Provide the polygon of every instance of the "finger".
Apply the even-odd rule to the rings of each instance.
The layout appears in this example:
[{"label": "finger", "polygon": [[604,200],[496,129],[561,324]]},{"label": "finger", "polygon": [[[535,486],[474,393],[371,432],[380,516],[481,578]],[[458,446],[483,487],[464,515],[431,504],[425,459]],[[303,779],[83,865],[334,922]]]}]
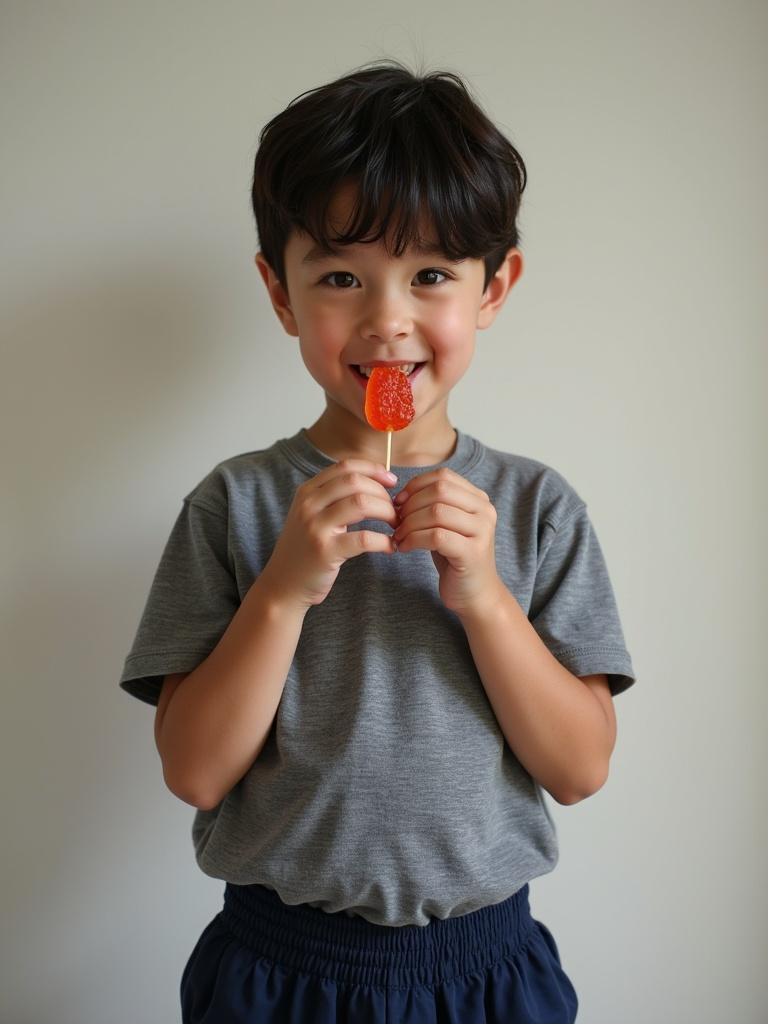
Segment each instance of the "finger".
[{"label": "finger", "polygon": [[477,513],[488,507],[488,500],[486,495],[482,496],[466,488],[462,488],[452,481],[442,480],[406,496],[405,500],[395,500],[401,519],[421,509],[448,505],[462,510],[468,513]]},{"label": "finger", "polygon": [[457,533],[441,527],[435,527],[411,533],[401,541],[396,541],[398,551],[404,552],[421,549],[439,553],[451,561],[459,561],[467,555],[467,538]]},{"label": "finger", "polygon": [[391,535],[375,531],[361,530],[352,530],[340,535],[336,540],[334,546],[340,557],[346,560],[361,554],[377,552],[388,553],[395,553],[395,545]]},{"label": "finger", "polygon": [[[395,498],[395,504],[402,504],[418,493],[422,492],[426,489],[432,488],[438,497],[442,497],[443,492],[448,493],[466,492],[474,496],[477,501],[488,502],[488,495],[458,474],[445,468],[441,468],[415,477],[407,483]],[[402,499],[401,495],[406,495]]]},{"label": "finger", "polygon": [[307,499],[307,506],[312,514],[319,514],[331,505],[346,497],[356,494],[363,494],[382,499],[392,505],[391,499],[384,486],[376,480],[358,471],[350,471],[333,477],[313,492]]},{"label": "finger", "polygon": [[353,494],[338,500],[322,511],[316,518],[317,527],[322,531],[329,529],[341,529],[368,519],[384,521],[394,527],[397,522],[397,514],[388,496],[382,498],[362,491],[358,491]]},{"label": "finger", "polygon": [[453,506],[436,503],[428,506],[409,515],[399,523],[395,531],[394,536],[398,544],[412,533],[435,528],[443,528],[466,537],[474,537],[479,534],[481,523],[475,514],[466,512]]},{"label": "finger", "polygon": [[308,484],[312,489],[324,487],[336,478],[348,474],[357,473],[369,478],[377,480],[385,487],[393,487],[398,479],[395,474],[385,469],[384,465],[369,460],[355,459],[344,459],[320,471]]}]

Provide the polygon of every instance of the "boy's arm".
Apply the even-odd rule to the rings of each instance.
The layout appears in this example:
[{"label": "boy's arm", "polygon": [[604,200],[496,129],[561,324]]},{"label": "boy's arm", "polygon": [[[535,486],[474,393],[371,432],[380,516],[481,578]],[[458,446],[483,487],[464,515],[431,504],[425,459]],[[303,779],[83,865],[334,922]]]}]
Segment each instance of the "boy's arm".
[{"label": "boy's arm", "polygon": [[489,602],[461,618],[480,677],[503,733],[513,752],[528,771],[560,804],[573,804],[592,795],[603,786],[608,777],[610,756],[615,746],[616,724],[613,702],[605,675],[578,678],[557,661],[540,638],[514,597],[501,583],[498,591],[489,593]]},{"label": "boy's arm", "polygon": [[297,489],[285,525],[267,565],[252,585],[215,648],[202,663],[183,679],[171,678],[164,684],[156,717],[155,735],[166,784],[177,797],[203,810],[215,807],[245,774],[261,752],[274,720],[308,609],[326,599],[344,561],[367,551],[394,552],[390,535],[370,530],[349,531],[347,527],[368,518],[394,524],[396,515],[385,485],[392,486],[393,474],[366,460],[347,460],[326,468]]},{"label": "boy's arm", "polygon": [[275,716],[303,624],[304,612],[272,598],[267,587],[256,579],[217,646],[197,668],[181,680],[166,680],[162,689],[171,695],[158,704],[155,734],[167,787],[180,799],[202,810],[213,809],[242,777],[261,752]]},{"label": "boy's arm", "polygon": [[461,620],[481,679],[506,741],[526,770],[561,804],[572,804],[595,793],[606,781],[616,730],[613,703],[605,677],[586,677],[587,682],[572,674],[553,656],[497,573],[494,547],[496,512],[487,495],[451,470],[441,469],[413,478],[395,499],[400,521],[394,535],[399,551],[430,550],[440,577],[440,598]]}]

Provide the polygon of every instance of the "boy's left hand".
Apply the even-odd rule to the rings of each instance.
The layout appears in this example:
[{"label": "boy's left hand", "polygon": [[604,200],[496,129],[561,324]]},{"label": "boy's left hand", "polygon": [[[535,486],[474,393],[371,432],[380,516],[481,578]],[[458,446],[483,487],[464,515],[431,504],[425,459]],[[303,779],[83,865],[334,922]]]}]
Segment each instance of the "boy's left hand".
[{"label": "boy's left hand", "polygon": [[487,494],[450,469],[442,468],[413,478],[393,500],[399,513],[399,523],[393,535],[400,553],[420,549],[429,550],[440,577],[439,592],[444,604],[459,616],[478,611],[480,606],[496,599],[498,588],[504,586],[497,573],[495,558],[495,537],[496,511]]}]

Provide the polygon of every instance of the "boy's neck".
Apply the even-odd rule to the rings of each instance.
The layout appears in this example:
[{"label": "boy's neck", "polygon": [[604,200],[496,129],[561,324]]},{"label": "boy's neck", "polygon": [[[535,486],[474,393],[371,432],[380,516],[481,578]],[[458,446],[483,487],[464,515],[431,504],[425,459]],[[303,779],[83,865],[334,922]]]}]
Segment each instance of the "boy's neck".
[{"label": "boy's neck", "polygon": [[[315,447],[336,461],[346,458],[361,458],[384,464],[386,459],[386,433],[375,430],[366,424],[347,414],[345,410],[329,405],[316,422],[306,430],[306,436]],[[446,415],[446,408],[443,404],[402,430],[393,433],[391,465],[410,466],[425,466],[438,464],[449,458],[456,448],[457,436]]]}]

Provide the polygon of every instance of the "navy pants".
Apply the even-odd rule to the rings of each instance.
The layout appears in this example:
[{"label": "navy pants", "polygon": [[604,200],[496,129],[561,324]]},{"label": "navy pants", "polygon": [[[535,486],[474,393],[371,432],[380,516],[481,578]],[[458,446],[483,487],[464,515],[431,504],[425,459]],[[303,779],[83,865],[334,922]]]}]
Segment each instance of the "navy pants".
[{"label": "navy pants", "polygon": [[182,1024],[478,1024],[573,1024],[579,1003],[573,986],[561,967],[557,945],[547,927],[530,916],[528,884],[504,902],[458,917],[432,920],[428,926],[385,927],[339,912],[330,914],[307,904],[285,905],[274,891],[259,885],[225,885],[224,907],[204,929],[185,967],[181,982]]}]

